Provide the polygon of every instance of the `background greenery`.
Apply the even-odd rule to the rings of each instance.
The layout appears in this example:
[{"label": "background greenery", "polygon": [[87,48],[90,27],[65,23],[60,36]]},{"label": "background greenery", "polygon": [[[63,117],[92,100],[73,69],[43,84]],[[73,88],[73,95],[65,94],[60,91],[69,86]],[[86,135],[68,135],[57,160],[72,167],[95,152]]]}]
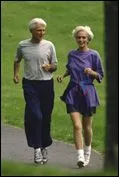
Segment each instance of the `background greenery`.
[{"label": "background greenery", "polygon": [[[65,70],[65,65],[67,61],[67,55],[69,51],[77,47],[75,41],[73,40],[71,32],[78,25],[89,25],[92,29],[94,33],[94,39],[90,44],[90,48],[96,49],[100,53],[104,67],[105,67],[104,44],[104,22],[103,1],[46,1],[3,1],[1,8],[1,35],[2,39],[1,40],[2,47],[1,52],[2,52],[1,65],[2,98],[1,106],[2,110],[1,114],[2,122],[23,128],[24,126],[24,108],[25,104],[24,102],[21,83],[18,85],[14,85],[13,80],[13,63],[17,45],[19,41],[23,40],[31,36],[28,30],[28,23],[32,18],[37,17],[41,17],[46,21],[48,26],[47,29],[46,39],[51,40],[55,45],[57,53],[58,61],[58,70],[54,73],[55,89],[55,104],[52,116],[52,134],[53,138],[64,141],[68,142],[73,143],[72,123],[68,115],[67,115],[64,103],[60,101],[59,97],[63,92],[66,87],[68,82],[68,78],[65,79],[62,84],[57,83],[56,79],[58,75],[62,74]],[[106,84],[105,77],[101,84],[95,83],[100,100],[100,106],[97,110],[97,112],[94,116],[93,127],[93,142],[92,144],[93,148],[101,152],[104,152],[105,128],[105,110],[106,106],[105,99],[106,94],[105,91]],[[22,80],[23,69],[21,64],[21,69],[20,71]]]}]

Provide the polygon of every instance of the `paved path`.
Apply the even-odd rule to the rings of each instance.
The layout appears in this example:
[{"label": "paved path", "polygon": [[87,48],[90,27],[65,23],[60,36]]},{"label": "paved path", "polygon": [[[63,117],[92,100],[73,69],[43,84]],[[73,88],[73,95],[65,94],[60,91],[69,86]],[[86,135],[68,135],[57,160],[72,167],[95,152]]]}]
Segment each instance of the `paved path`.
[{"label": "paved path", "polygon": [[[22,129],[11,126],[10,125],[2,124],[1,127],[1,159],[11,160],[28,163],[33,164],[33,149],[28,147],[26,142],[26,138],[24,132],[24,130]],[[53,143],[48,149],[49,158],[48,163],[50,165],[57,166],[63,168],[70,169],[74,171],[77,171],[78,168],[76,164],[76,152],[73,145],[72,144],[64,143],[60,141],[54,140]],[[99,170],[103,168],[103,158],[100,154],[93,150],[92,151],[91,160],[89,165],[84,168],[80,169],[81,171],[86,170],[94,170],[98,169]]]}]

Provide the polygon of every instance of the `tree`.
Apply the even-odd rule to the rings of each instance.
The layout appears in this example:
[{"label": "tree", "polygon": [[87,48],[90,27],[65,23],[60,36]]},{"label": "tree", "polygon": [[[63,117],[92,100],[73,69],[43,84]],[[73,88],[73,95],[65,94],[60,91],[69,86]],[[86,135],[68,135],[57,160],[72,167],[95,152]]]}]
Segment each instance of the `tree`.
[{"label": "tree", "polygon": [[105,50],[106,64],[107,82],[106,91],[107,95],[106,100],[107,105],[106,110],[106,133],[105,154],[105,162],[104,164],[106,168],[111,168],[109,167],[116,168],[117,170],[118,166],[118,1],[106,1],[104,2],[105,28]]}]

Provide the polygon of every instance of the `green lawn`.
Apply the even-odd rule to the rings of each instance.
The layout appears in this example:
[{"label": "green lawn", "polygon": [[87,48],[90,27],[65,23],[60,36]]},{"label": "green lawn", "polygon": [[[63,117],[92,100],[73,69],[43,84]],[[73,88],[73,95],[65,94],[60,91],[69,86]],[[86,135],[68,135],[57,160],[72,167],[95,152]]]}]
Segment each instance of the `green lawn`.
[{"label": "green lawn", "polygon": [[94,171],[89,170],[85,171],[80,171],[80,169],[74,171],[74,169],[59,168],[58,166],[51,166],[47,164],[47,165],[40,166],[36,164],[33,165],[33,164],[20,163],[20,162],[18,163],[10,161],[2,161],[1,168],[2,172],[1,175],[4,176],[117,176],[118,172],[113,169],[98,170]]},{"label": "green lawn", "polygon": [[[55,87],[55,104],[52,116],[52,134],[53,138],[61,140],[68,142],[73,143],[72,124],[70,119],[66,112],[64,103],[60,101],[59,97],[63,92],[68,82],[68,78],[65,79],[62,84],[57,83],[56,77],[61,74],[65,71],[65,65],[67,61],[67,55],[69,51],[77,47],[74,40],[72,39],[72,35],[71,33],[74,27],[78,25],[89,25],[92,29],[94,33],[94,40],[90,43],[90,47],[96,50],[98,50],[102,58],[105,67],[104,44],[104,24],[103,1],[55,1],[57,2],[49,1],[38,1],[3,1],[1,8],[1,38],[2,36],[1,44],[2,48],[1,51],[2,55],[1,60],[1,71],[2,93],[1,112],[2,122],[13,125],[23,128],[24,124],[24,102],[21,83],[18,85],[14,85],[13,80],[13,62],[16,50],[17,45],[19,41],[30,37],[30,34],[27,28],[30,20],[35,17],[42,17],[46,21],[48,25],[47,30],[46,39],[51,40],[55,44],[57,53],[58,61],[58,70],[54,73]],[[94,117],[93,126],[94,133],[93,134],[93,148],[101,152],[105,151],[104,150],[105,128],[105,110],[106,106],[105,99],[106,95],[105,90],[106,85],[105,78],[101,84],[96,83],[97,91],[99,95],[100,101],[101,106],[97,109],[97,113]],[[21,67],[20,73],[23,74],[23,70]]]}]

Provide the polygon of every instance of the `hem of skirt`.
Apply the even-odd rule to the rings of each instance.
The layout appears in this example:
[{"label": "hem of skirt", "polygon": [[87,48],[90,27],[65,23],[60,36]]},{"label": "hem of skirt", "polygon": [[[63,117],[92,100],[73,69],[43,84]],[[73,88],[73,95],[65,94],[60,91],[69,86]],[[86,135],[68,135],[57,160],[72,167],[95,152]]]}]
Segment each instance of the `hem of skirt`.
[{"label": "hem of skirt", "polygon": [[[67,107],[67,114],[73,113],[73,112],[78,112],[83,115],[84,117],[90,117],[90,116],[93,116],[93,114],[95,114],[96,113],[96,106],[92,107],[89,108],[89,110],[83,111],[83,110],[82,111],[79,109],[72,108],[72,107],[75,107],[75,105],[72,104],[70,104],[72,106],[71,108]],[[69,106],[67,105],[67,106]]]}]

